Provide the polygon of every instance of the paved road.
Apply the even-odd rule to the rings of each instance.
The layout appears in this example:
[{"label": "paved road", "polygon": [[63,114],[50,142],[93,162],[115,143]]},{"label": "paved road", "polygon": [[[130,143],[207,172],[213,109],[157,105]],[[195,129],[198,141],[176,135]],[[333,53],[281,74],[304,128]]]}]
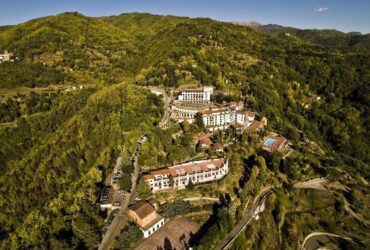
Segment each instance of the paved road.
[{"label": "paved road", "polygon": [[[328,179],[324,178],[319,178],[321,179],[315,179],[308,181],[296,184],[295,187],[298,188],[307,188],[323,190],[328,190],[337,191],[339,190],[345,192],[349,192],[350,190],[349,188],[345,186],[340,184],[336,184],[330,185],[329,186],[330,182]],[[352,210],[351,205],[344,196],[344,209],[352,216],[356,219],[364,224],[364,225],[368,226],[370,225],[370,221],[365,219],[362,215],[359,214]]]},{"label": "paved road", "polygon": [[257,216],[261,211],[262,206],[264,203],[267,197],[273,192],[271,188],[267,188],[259,193],[254,202],[246,205],[248,206],[245,210],[242,218],[240,221],[228,234],[214,249],[216,250],[227,249],[231,244],[239,235],[251,221],[253,217]]},{"label": "paved road", "polygon": [[111,181],[115,173],[118,171],[122,164],[122,158],[123,157],[119,156],[116,161],[113,171],[108,175],[104,182],[105,187],[106,186],[110,186],[111,185]]},{"label": "paved road", "polygon": [[[256,217],[261,211],[262,206],[268,196],[273,192],[273,188],[268,188],[268,189],[261,191],[255,200],[257,200],[252,204],[248,204],[248,207],[245,208],[242,219],[230,232],[223,241],[218,244],[214,249],[220,250],[223,249],[227,249],[231,244],[239,235],[245,228],[248,225],[252,218]],[[333,240],[336,236],[337,242],[339,239],[354,242],[349,238],[335,235],[323,232],[318,232],[308,235],[305,240],[303,244],[302,244],[302,249],[318,249],[314,247],[321,242],[327,242]],[[334,186],[330,186],[330,180],[323,178],[318,178],[306,181],[295,184],[295,188],[300,188],[305,189],[309,188],[313,189],[326,190],[329,188],[347,190],[346,187],[339,186],[339,188]],[[345,209],[353,216],[357,219],[361,221],[366,225],[369,221],[364,220],[361,216],[357,214],[350,208],[350,204],[345,200]],[[308,238],[313,237],[310,239]]]},{"label": "paved road", "polygon": [[345,237],[339,235],[323,232],[314,232],[310,234],[305,238],[301,249],[304,250],[315,250],[317,249],[324,244],[331,242],[338,243],[341,241],[347,241],[354,244],[355,245],[357,245],[351,238]]},{"label": "paved road", "polygon": [[[241,220],[228,234],[214,249],[220,250],[221,249],[227,249],[231,244],[239,235],[246,227],[250,222],[252,218],[258,215],[261,211],[262,205],[268,196],[273,192],[273,188],[268,188],[262,191],[256,196],[254,204],[249,204],[245,209]],[[294,186],[297,188],[307,188],[322,189],[325,185],[329,184],[329,180],[322,178],[314,179],[298,183]]]},{"label": "paved road", "polygon": [[182,200],[187,201],[199,201],[203,200],[208,201],[212,201],[219,202],[219,198],[215,197],[191,197],[189,198],[185,198]]},{"label": "paved road", "polygon": [[324,178],[316,178],[318,179],[314,179],[298,183],[294,185],[295,188],[312,189],[320,189],[325,190],[326,188],[326,184],[327,186],[330,182],[328,179]]},{"label": "paved road", "polygon": [[165,128],[169,122],[170,121],[171,111],[170,103],[171,99],[167,94],[166,91],[161,91],[163,97],[164,105],[164,115],[160,123],[159,122],[159,127],[161,128]]},{"label": "paved road", "polygon": [[140,169],[137,159],[139,155],[142,143],[147,139],[146,135],[142,135],[139,139],[137,143],[137,147],[131,159],[132,165],[134,169],[134,172],[132,176],[132,182],[131,193],[126,196],[124,202],[123,202],[119,211],[113,220],[111,224],[106,232],[100,245],[98,249],[101,250],[107,250],[112,242],[112,241],[119,233],[127,217],[126,214],[128,206],[134,201],[136,194],[136,189],[139,177]]}]

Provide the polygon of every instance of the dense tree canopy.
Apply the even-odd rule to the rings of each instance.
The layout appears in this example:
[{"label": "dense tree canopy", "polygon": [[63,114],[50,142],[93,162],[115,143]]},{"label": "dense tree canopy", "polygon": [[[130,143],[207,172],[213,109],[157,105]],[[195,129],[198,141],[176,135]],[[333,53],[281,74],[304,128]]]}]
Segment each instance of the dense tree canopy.
[{"label": "dense tree canopy", "polygon": [[[174,88],[184,85],[200,86],[205,85],[228,90],[229,95],[214,97],[217,102],[236,100],[241,101],[269,121],[268,126],[282,134],[298,146],[303,137],[317,146],[314,150],[305,147],[291,160],[284,161],[279,154],[264,158],[250,146],[255,144],[253,138],[241,135],[242,146],[234,146],[225,150],[230,158],[232,177],[240,172],[244,175],[237,179],[235,192],[241,203],[223,202],[216,207],[208,230],[200,241],[206,250],[227,233],[235,222],[234,217],[236,206],[240,210],[249,196],[258,193],[260,187],[265,184],[269,170],[275,175],[286,174],[289,180],[300,180],[304,175],[334,173],[336,169],[344,170],[354,178],[366,184],[370,181],[369,112],[370,55],[368,49],[368,35],[345,36],[334,32],[322,32],[289,30],[296,37],[286,36],[278,32],[264,32],[246,27],[200,18],[195,19],[144,14],[129,14],[99,18],[86,17],[77,13],[64,13],[0,29],[0,52],[7,49],[13,53],[17,60],[0,64],[0,91],[16,91],[18,87],[36,88],[52,85],[66,87],[84,85],[83,89],[45,93],[35,91],[0,100],[0,123],[14,122],[14,126],[0,129],[0,240],[3,248],[33,248],[41,245],[51,249],[95,249],[100,239],[100,230],[105,223],[95,207],[103,181],[118,156],[123,155],[126,161],[135,148],[137,139],[145,131],[149,138],[142,146],[138,164],[147,168],[170,165],[191,158],[195,150],[191,143],[194,131],[198,132],[204,127],[198,116],[196,125],[183,124],[163,130],[156,126],[163,114],[163,104],[160,98],[146,91],[142,86],[157,85]],[[277,227],[286,230],[293,241],[296,235],[294,226],[284,224],[284,203],[280,201],[274,204],[274,220]],[[189,203],[177,202],[166,205],[170,217],[190,211]],[[142,237],[136,226],[130,226],[119,240],[125,246],[130,243],[125,238],[136,240]],[[358,192],[354,191],[349,194],[357,209],[364,209]],[[216,135],[216,141],[225,141],[237,135],[232,130]],[[130,172],[129,163],[125,162],[123,168],[126,180]],[[150,197],[147,188],[141,183],[140,188],[145,197]]]}]

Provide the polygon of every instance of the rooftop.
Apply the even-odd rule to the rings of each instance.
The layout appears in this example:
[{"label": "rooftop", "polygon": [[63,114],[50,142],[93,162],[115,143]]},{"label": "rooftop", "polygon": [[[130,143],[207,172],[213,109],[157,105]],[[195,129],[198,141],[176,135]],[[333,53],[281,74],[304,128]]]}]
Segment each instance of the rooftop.
[{"label": "rooftop", "polygon": [[250,117],[254,117],[256,114],[257,113],[250,110],[241,110],[236,113],[243,114],[244,114]]},{"label": "rooftop", "polygon": [[187,92],[199,92],[203,93],[205,91],[202,89],[186,89],[182,91],[182,93]]},{"label": "rooftop", "polygon": [[263,128],[264,124],[262,122],[255,120],[249,125],[251,126],[246,127],[245,130],[247,133],[253,133],[258,132],[259,129]]},{"label": "rooftop", "polygon": [[176,217],[150,236],[136,248],[141,250],[162,249],[168,249],[165,247],[171,247],[171,249],[178,249],[176,250],[186,249],[190,239],[198,231],[199,227],[195,224],[192,223],[186,219],[182,217]]},{"label": "rooftop", "polygon": [[145,175],[144,176],[145,179],[152,179],[157,175],[161,175],[163,174],[170,175],[173,177],[180,175],[192,174],[198,172],[204,172],[212,170],[221,168],[224,164],[226,159],[222,158],[218,158],[220,159],[214,159],[198,161],[185,163],[183,164],[177,165],[164,169],[162,169],[150,171],[150,173]]},{"label": "rooftop", "polygon": [[145,201],[139,201],[134,204],[130,206],[129,205],[129,209],[136,213],[138,216],[138,217],[142,219],[154,212],[155,212],[155,209],[149,202]]},{"label": "rooftop", "polygon": [[200,146],[207,146],[207,147],[211,146],[212,142],[209,138],[205,137],[207,138],[200,139],[199,142]]},{"label": "rooftop", "polygon": [[223,151],[224,147],[223,145],[219,143],[215,143],[213,146],[216,151]]},{"label": "rooftop", "polygon": [[146,225],[144,225],[146,226],[141,228],[144,230],[146,230],[150,228],[164,218],[160,215],[156,213],[156,217],[152,220]]},{"label": "rooftop", "polygon": [[231,110],[223,109],[214,109],[210,110],[204,110],[200,112],[203,115],[208,115],[220,113],[229,113],[230,111]]}]

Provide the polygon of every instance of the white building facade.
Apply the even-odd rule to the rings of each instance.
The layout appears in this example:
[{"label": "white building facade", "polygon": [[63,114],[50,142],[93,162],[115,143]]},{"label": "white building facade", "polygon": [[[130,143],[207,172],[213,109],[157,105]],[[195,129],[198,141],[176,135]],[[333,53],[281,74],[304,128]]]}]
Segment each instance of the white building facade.
[{"label": "white building facade", "polygon": [[170,167],[166,169],[156,170],[152,171],[148,174],[144,175],[144,177],[153,192],[164,190],[172,188],[179,189],[183,189],[191,183],[196,184],[219,180],[226,176],[229,170],[228,165],[228,161],[223,158],[218,158],[220,159],[215,159],[198,161],[186,163]]},{"label": "white building facade", "polygon": [[255,113],[249,111],[233,110],[208,110],[200,112],[202,116],[204,125],[211,131],[218,130],[226,129],[231,125],[242,125],[247,127],[254,121],[255,117]]},{"label": "white building facade", "polygon": [[190,89],[182,91],[180,95],[178,97],[178,101],[180,102],[195,103],[199,103],[210,102],[211,100],[211,96],[213,93],[213,87],[204,87],[201,89]]},{"label": "white building facade", "polygon": [[160,228],[165,224],[165,218],[161,217],[160,217],[158,221],[157,221],[153,224],[151,225],[147,228],[141,228],[140,226],[140,230],[143,232],[144,238],[146,238],[148,237]]},{"label": "white building facade", "polygon": [[12,53],[8,53],[8,51],[5,51],[4,54],[0,54],[0,63],[7,61],[10,61],[12,56],[14,55]]}]

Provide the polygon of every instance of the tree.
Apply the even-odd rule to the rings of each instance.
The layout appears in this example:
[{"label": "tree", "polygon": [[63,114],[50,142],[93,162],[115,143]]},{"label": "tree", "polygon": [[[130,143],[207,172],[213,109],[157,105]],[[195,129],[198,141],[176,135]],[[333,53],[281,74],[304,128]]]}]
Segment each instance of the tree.
[{"label": "tree", "polygon": [[259,188],[259,181],[257,179],[258,176],[260,171],[258,167],[254,165],[251,171],[250,178],[248,180],[246,187],[246,191],[251,194],[253,195]]},{"label": "tree", "polygon": [[191,191],[194,190],[194,184],[192,180],[190,178],[187,186],[187,189]]},{"label": "tree", "polygon": [[119,250],[134,249],[143,237],[143,234],[141,230],[133,223],[128,225],[118,237],[117,241],[115,243],[114,248],[115,250]]},{"label": "tree", "polygon": [[129,190],[131,187],[131,178],[130,174],[124,173],[123,173],[119,181],[119,185],[121,189],[125,190]]},{"label": "tree", "polygon": [[138,193],[140,198],[146,200],[147,200],[152,197],[153,194],[152,193],[148,184],[145,180],[141,179],[138,186]]},{"label": "tree", "polygon": [[190,125],[188,121],[187,122],[186,120],[182,122],[181,125],[182,129],[184,133],[188,133],[190,129]]},{"label": "tree", "polygon": [[201,113],[197,112],[199,113],[196,113],[195,118],[195,123],[199,129],[204,129],[205,127],[205,123],[204,125],[203,119]]},{"label": "tree", "polygon": [[165,217],[169,217],[171,218],[176,216],[181,215],[188,213],[192,211],[193,207],[189,201],[178,200],[174,200],[176,201],[170,202],[164,203],[164,204],[160,206],[159,213],[163,214]]},{"label": "tree", "polygon": [[264,184],[265,180],[266,182],[267,174],[267,168],[265,160],[262,156],[258,156],[257,158],[257,162],[260,169],[260,175],[259,173],[260,179],[261,184]]}]

